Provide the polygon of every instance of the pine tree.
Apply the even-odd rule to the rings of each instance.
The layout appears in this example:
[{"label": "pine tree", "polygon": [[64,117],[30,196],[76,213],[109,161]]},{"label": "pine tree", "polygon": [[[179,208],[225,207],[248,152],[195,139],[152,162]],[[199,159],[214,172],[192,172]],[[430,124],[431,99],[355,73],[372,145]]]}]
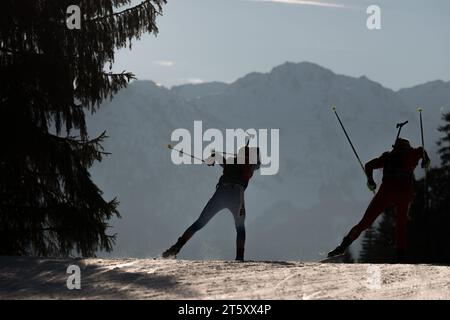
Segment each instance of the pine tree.
[{"label": "pine tree", "polygon": [[[434,195],[435,210],[443,214],[448,222],[450,215],[448,208],[450,208],[450,112],[443,116],[443,120],[445,121],[445,124],[439,128],[439,131],[443,133],[444,135],[438,143],[439,147],[440,147],[439,152],[441,159],[441,166],[440,171],[436,175],[434,189],[430,191]],[[450,253],[449,256],[450,259]]]},{"label": "pine tree", "polygon": [[[439,152],[441,159],[441,166],[432,168],[427,175],[427,191],[424,187],[424,180],[422,179],[416,183],[416,195],[410,210],[411,221],[408,225],[408,231],[409,254],[414,262],[429,263],[450,263],[450,248],[448,245],[450,238],[448,231],[448,226],[450,223],[450,213],[448,210],[450,203],[450,113],[443,116],[445,124],[438,129],[445,134],[438,142]],[[424,201],[425,198],[429,199],[429,204],[426,208]]]},{"label": "pine tree", "polygon": [[450,168],[450,112],[443,116],[443,119],[446,123],[438,129],[441,133],[442,131],[444,135],[437,144],[440,146],[439,153],[440,154],[442,167],[446,168]]},{"label": "pine tree", "polygon": [[351,249],[348,249],[345,253],[342,259],[342,262],[345,263],[353,263],[355,262],[355,258],[354,260],[353,255]]},{"label": "pine tree", "polygon": [[396,258],[396,242],[395,244],[396,226],[395,218],[396,216],[396,210],[392,208],[388,208],[383,214],[379,223],[376,228],[377,232],[377,236],[374,242],[376,247],[375,253],[376,255],[375,262],[382,263],[390,263],[395,262]]},{"label": "pine tree", "polygon": [[379,221],[365,232],[362,243],[362,247],[359,258],[359,262],[372,263],[387,263],[395,261],[395,210],[388,208],[381,216]]},{"label": "pine tree", "polygon": [[434,234],[435,241],[433,241],[435,255],[437,255],[437,262],[446,263],[450,263],[450,245],[449,247],[450,236],[448,231],[448,227],[450,223],[450,150],[450,112],[443,116],[444,125],[439,128],[439,131],[443,133],[443,137],[439,140],[438,144],[440,148],[439,152],[441,159],[441,168],[434,171],[433,184],[430,192],[432,195],[432,205],[436,216],[435,223],[436,231]]},{"label": "pine tree", "polygon": [[[95,112],[105,98],[110,98],[133,78],[133,74],[128,72],[116,74],[104,70],[113,65],[115,49],[130,47],[132,40],[139,39],[144,32],[157,33],[156,17],[161,14],[165,0],[145,0],[137,6],[130,7],[131,0],[100,0],[96,1],[80,0],[4,0],[0,12],[0,133],[1,137],[0,168],[0,254],[39,255],[68,255],[76,252],[84,256],[91,256],[98,250],[111,251],[115,237],[107,234],[108,220],[118,215],[118,200],[104,201],[101,191],[92,180],[88,170],[95,161],[101,161],[106,154],[101,145],[106,133],[93,139],[89,137],[85,119],[85,112]],[[81,8],[81,29],[68,29],[66,25],[67,7],[74,4]]]},{"label": "pine tree", "polygon": [[361,250],[359,254],[358,262],[367,263],[375,262],[374,261],[374,252],[375,246],[376,232],[374,227],[371,227],[365,231],[364,236],[362,242],[362,246]]}]

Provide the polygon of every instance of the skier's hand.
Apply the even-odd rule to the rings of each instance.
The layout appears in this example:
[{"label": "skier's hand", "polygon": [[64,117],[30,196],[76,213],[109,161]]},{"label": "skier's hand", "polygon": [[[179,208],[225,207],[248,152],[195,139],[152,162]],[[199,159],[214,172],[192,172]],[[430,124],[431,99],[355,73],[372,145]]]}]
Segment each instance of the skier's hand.
[{"label": "skier's hand", "polygon": [[207,164],[209,166],[214,166],[215,162],[215,157],[209,156],[211,157],[209,157],[205,160],[205,164]]},{"label": "skier's hand", "polygon": [[376,190],[377,186],[374,180],[368,180],[367,184],[367,188],[368,187],[371,192],[372,190],[372,192]]},{"label": "skier's hand", "polygon": [[421,164],[421,168],[426,169],[424,170],[428,170],[430,167],[431,162],[429,158],[427,156],[426,158],[422,160]]},{"label": "skier's hand", "polygon": [[212,149],[210,157],[208,157],[205,161],[205,163],[209,166],[214,166],[215,162],[215,151],[216,150]]}]

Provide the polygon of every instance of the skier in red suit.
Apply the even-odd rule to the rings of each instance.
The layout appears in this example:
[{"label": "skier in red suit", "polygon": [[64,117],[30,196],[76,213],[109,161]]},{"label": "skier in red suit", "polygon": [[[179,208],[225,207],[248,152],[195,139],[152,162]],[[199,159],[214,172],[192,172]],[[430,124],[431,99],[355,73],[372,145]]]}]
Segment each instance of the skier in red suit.
[{"label": "skier in red suit", "polygon": [[376,184],[373,178],[373,170],[383,168],[383,179],[379,190],[369,205],[361,221],[353,227],[337,248],[327,254],[329,258],[344,254],[346,250],[359,236],[363,231],[369,228],[380,214],[386,209],[390,207],[395,207],[396,211],[396,237],[397,257],[399,261],[404,260],[406,245],[406,226],[409,207],[413,197],[414,170],[418,164],[419,160],[422,159],[422,168],[429,168],[430,160],[426,152],[422,147],[416,148],[412,148],[408,140],[399,138],[397,139],[392,151],[383,153],[380,157],[372,160],[365,165],[365,170],[368,180],[368,186],[371,191],[376,190]]}]

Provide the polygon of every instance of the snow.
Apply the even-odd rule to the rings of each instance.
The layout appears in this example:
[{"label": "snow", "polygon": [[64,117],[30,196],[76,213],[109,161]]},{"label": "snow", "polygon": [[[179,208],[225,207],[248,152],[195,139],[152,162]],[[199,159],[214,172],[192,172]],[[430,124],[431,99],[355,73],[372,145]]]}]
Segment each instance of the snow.
[{"label": "snow", "polygon": [[[62,259],[19,257],[0,257],[0,299],[450,299],[450,266],[412,265],[331,264],[273,261],[251,261],[242,263],[231,261],[200,261],[145,259]],[[78,265],[81,270],[81,290],[67,290],[66,281],[69,276],[66,272],[69,265]]]}]

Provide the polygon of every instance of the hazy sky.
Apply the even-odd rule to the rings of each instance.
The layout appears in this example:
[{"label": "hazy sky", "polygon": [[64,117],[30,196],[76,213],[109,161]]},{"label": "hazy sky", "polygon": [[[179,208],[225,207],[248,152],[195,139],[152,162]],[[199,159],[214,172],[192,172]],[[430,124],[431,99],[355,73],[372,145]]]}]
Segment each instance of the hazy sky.
[{"label": "hazy sky", "polygon": [[[150,79],[167,86],[189,82],[220,81],[230,82],[250,72],[256,71],[265,72],[286,61],[298,62],[305,61],[315,62],[338,73],[355,76],[365,75],[387,87],[396,89],[438,79],[450,81],[450,0],[308,0],[168,0],[164,13],[157,21],[160,31],[157,37],[146,35],[139,42],[135,42],[131,51],[127,49],[118,52],[114,70],[128,70],[134,72],[139,79]],[[366,28],[367,7],[372,4],[380,5],[382,29],[371,31]]]}]

